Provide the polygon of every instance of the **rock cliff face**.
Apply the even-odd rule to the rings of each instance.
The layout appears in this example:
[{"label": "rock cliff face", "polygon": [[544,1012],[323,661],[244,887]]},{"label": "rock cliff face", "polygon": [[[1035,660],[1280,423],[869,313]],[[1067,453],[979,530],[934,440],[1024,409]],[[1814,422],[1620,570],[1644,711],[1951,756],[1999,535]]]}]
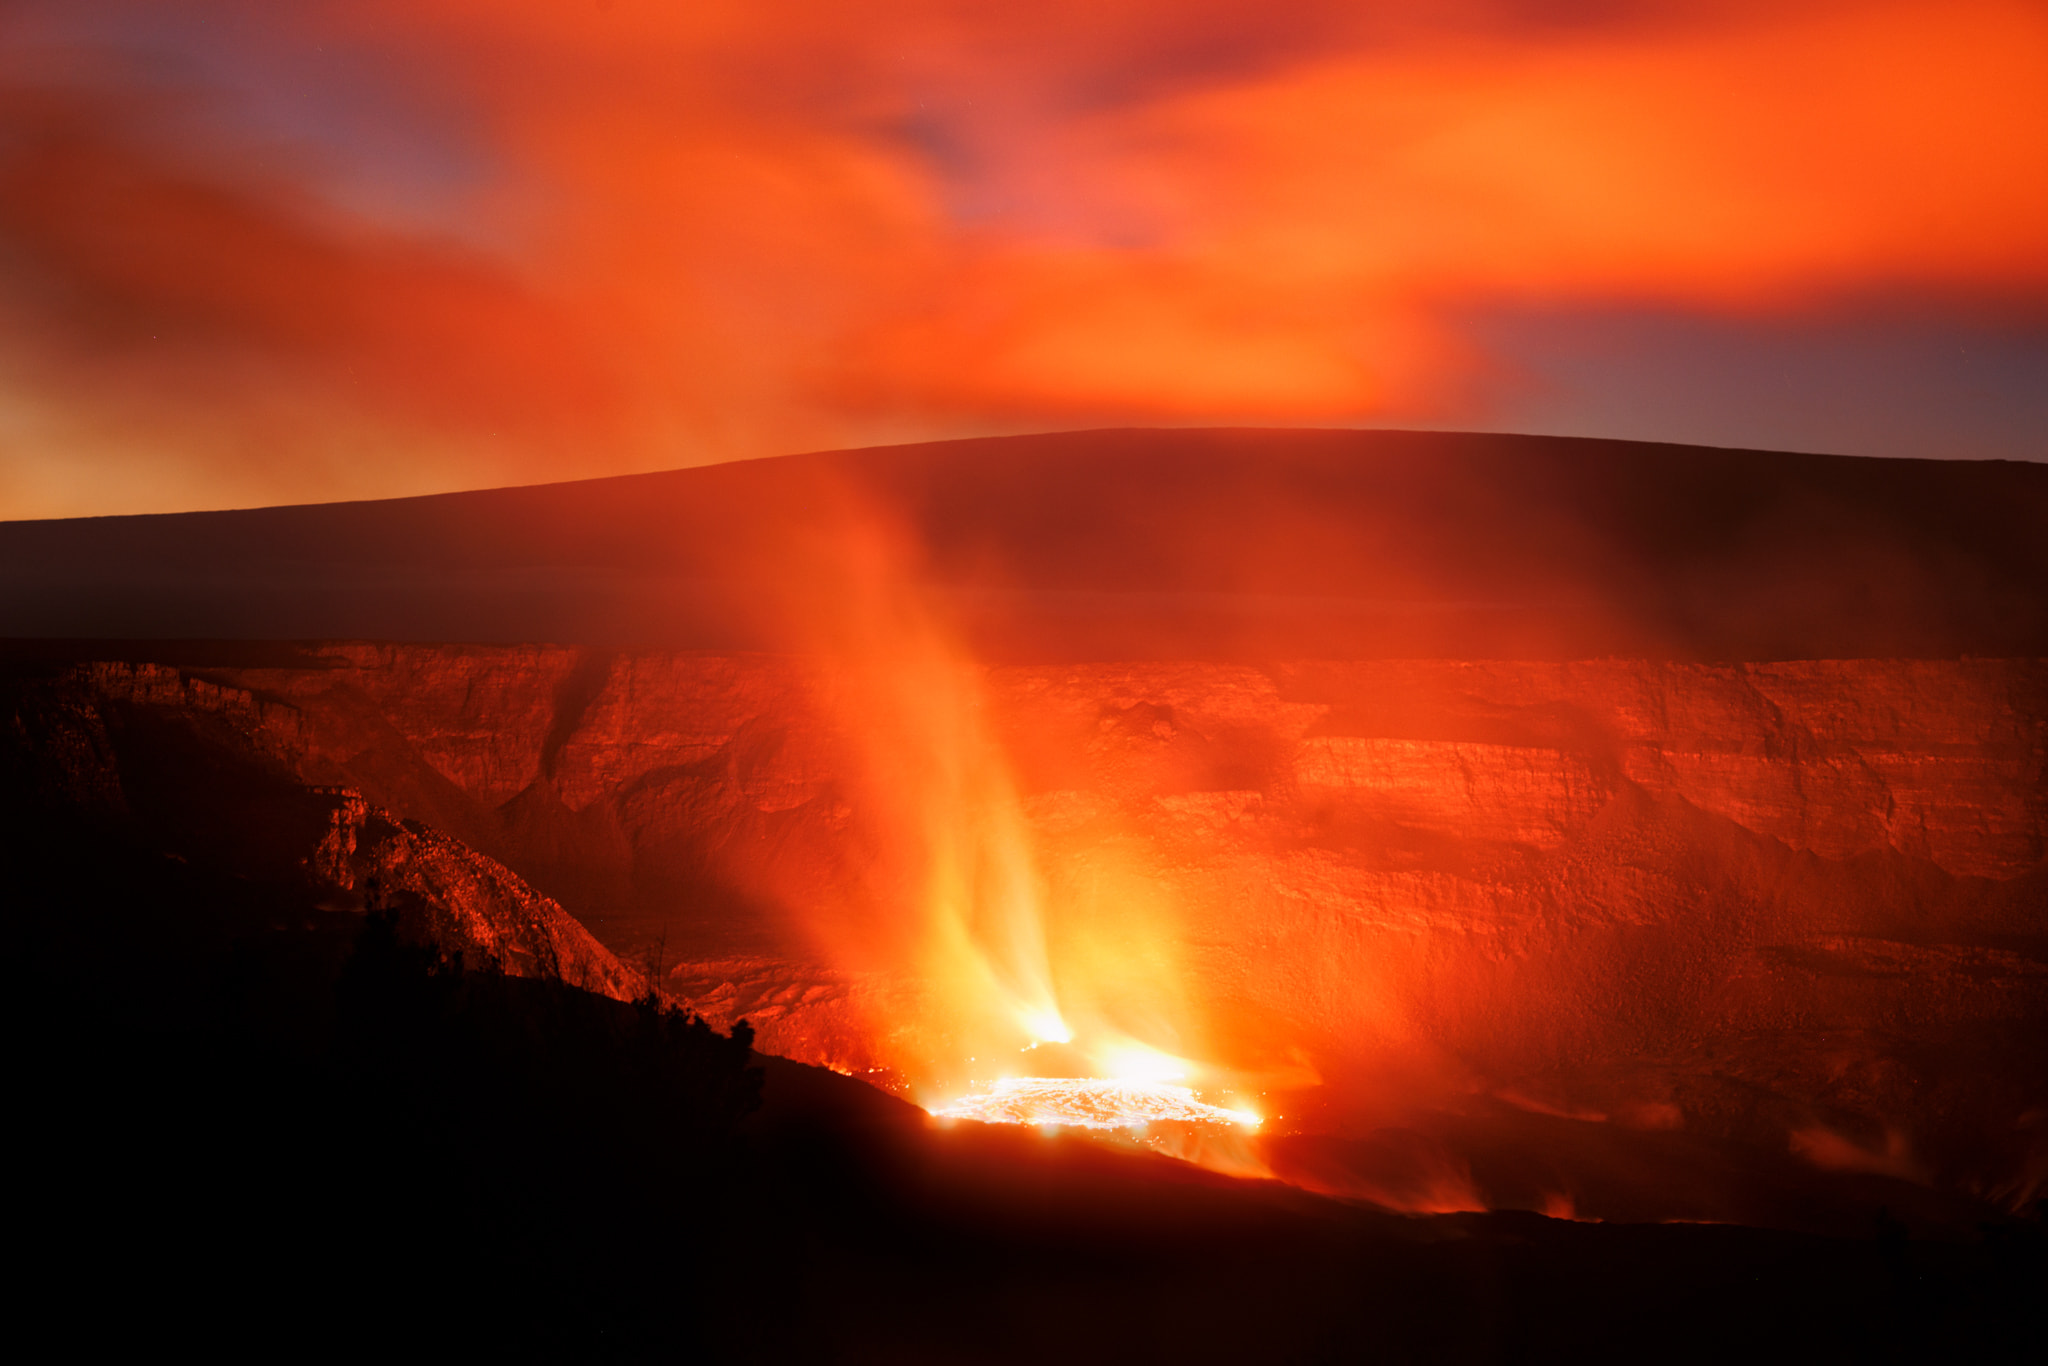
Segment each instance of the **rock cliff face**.
[{"label": "rock cliff face", "polygon": [[[1838,1169],[1953,1179],[2000,1200],[2031,1199],[2048,1175],[2048,1100],[2040,1081],[2048,991],[2048,664],[2038,661],[1816,661],[1724,666],[1608,660],[1575,663],[1404,661],[998,667],[980,675],[986,714],[1013,771],[1051,907],[1086,906],[1113,874],[1157,905],[1188,1006],[1190,1052],[1275,1077],[1273,1104],[1296,1126],[1364,1133],[1416,1106],[1485,1103],[1590,1122],[1731,1136]],[[790,656],[342,644],[315,648],[305,667],[183,670],[99,666],[78,677],[95,698],[206,719],[324,794],[327,828],[314,859],[337,889],[376,875],[434,905],[475,908],[459,933],[509,963],[631,993],[636,963],[662,959],[665,986],[719,1021],[750,1016],[767,1050],[843,1068],[916,1074],[931,1061],[893,1026],[922,987],[909,973],[835,957],[821,924],[878,913],[873,873],[889,833],[860,774],[860,719],[828,671]],[[76,761],[73,782],[118,791],[122,775]],[[1055,947],[1090,927],[1054,917]]]},{"label": "rock cliff face", "polygon": [[624,1001],[646,991],[646,974],[623,964],[555,901],[537,892],[512,870],[440,831],[378,805],[351,786],[305,784],[297,770],[318,743],[307,714],[274,699],[160,666],[100,662],[40,680],[9,679],[13,714],[7,765],[12,798],[40,795],[106,828],[106,833],[237,877],[302,887],[330,906],[397,912],[402,933],[463,955],[469,965],[524,976],[555,978]]},{"label": "rock cliff face", "polygon": [[313,789],[336,799],[331,824],[307,864],[319,884],[363,897],[366,910],[386,905],[399,911],[402,928],[463,955],[471,966],[523,976],[553,979],[619,1000],[634,1000],[647,990],[647,974],[622,963],[556,902],[540,894],[504,866],[430,827],[370,805],[352,788]]}]

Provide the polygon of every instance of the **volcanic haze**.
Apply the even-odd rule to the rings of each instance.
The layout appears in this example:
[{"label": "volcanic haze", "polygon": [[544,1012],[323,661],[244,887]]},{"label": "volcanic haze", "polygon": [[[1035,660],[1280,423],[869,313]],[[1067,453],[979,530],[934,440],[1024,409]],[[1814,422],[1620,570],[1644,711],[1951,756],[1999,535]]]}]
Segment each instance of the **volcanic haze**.
[{"label": "volcanic haze", "polygon": [[[370,504],[4,527],[7,625],[15,634],[237,636],[251,643],[18,643],[18,671],[68,738],[36,741],[51,790],[122,812],[170,849],[204,858],[208,772],[250,771],[309,794],[298,847],[266,855],[346,895],[373,871],[437,905],[450,943],[520,945],[516,962],[628,995],[641,970],[716,1020],[753,1019],[768,1050],[877,1077],[936,1105],[971,1081],[1046,1072],[1035,1042],[1084,1067],[1134,1047],[1184,1066],[1268,1120],[1257,1141],[1192,1154],[1409,1209],[1570,1207],[1593,1217],[1718,1219],[1830,1228],[1876,1199],[1930,1220],[2025,1205],[2041,1191],[2048,825],[2047,472],[2035,466],[1873,461],[1493,436],[1248,432],[1094,433],[802,457],[611,481]],[[572,915],[610,952],[574,949]]]}]

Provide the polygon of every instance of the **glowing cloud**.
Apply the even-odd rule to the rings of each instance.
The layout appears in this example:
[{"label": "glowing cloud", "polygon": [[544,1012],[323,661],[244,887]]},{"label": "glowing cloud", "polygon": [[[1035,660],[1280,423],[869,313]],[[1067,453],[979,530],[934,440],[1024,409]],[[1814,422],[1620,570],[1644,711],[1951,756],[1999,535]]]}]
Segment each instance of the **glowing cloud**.
[{"label": "glowing cloud", "polygon": [[[1479,412],[1495,376],[1459,320],[1487,307],[1636,305],[1751,314],[1809,313],[1875,294],[2039,302],[2048,288],[2048,140],[2036,93],[2048,83],[2048,15],[2018,0],[1772,5],[1621,4],[1575,20],[1526,5],[1399,6],[1071,4],[966,10],[914,0],[867,7],[343,1],[264,12],[101,3],[21,6],[1,30],[18,56],[0,69],[0,288],[5,510],[13,514],[209,505],[557,478],[870,441],[1115,420],[1455,418]],[[470,148],[465,171],[421,205],[421,173],[350,131],[359,112],[403,108]],[[124,26],[217,74],[171,89],[104,55]],[[309,95],[293,74],[329,51],[356,64]],[[297,141],[271,130],[282,107]]]}]

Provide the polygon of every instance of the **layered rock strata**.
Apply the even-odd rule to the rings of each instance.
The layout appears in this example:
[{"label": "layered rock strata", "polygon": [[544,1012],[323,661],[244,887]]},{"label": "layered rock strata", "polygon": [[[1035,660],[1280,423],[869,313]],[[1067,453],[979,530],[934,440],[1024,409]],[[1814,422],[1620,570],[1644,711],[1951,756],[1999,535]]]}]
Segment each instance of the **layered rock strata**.
[{"label": "layered rock strata", "polygon": [[[2048,1144],[2039,1041],[2048,1013],[2048,670],[2042,661],[1815,661],[1720,666],[1605,659],[1571,663],[1404,661],[1000,667],[981,673],[986,714],[1015,776],[1058,939],[1086,931],[1057,908],[1086,905],[1113,872],[1162,907],[1196,1054],[1313,1085],[1286,1101],[1317,1124],[1363,1130],[1410,1105],[1476,1096],[1546,1114],[1744,1136],[1828,1165],[1914,1176],[1965,1165],[1986,1192],[2013,1199],[2040,1188]],[[491,886],[496,925],[559,902],[610,951],[585,963],[660,962],[666,987],[719,1019],[750,1016],[769,1050],[845,1068],[917,1072],[930,1058],[894,1027],[923,988],[913,975],[836,957],[820,924],[878,913],[873,872],[889,831],[861,772],[861,720],[829,669],[795,657],[349,644],[318,647],[309,667],[170,671],[99,666],[80,685],[129,704],[213,716],[298,778],[392,813],[378,867],[442,901],[490,900],[448,888]]]}]

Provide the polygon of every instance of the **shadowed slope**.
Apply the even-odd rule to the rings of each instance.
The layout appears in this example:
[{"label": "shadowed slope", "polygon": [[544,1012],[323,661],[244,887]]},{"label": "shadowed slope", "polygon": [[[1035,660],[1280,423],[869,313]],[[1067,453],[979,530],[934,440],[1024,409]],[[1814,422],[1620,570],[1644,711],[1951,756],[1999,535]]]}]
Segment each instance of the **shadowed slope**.
[{"label": "shadowed slope", "polygon": [[771,608],[806,571],[805,547],[854,520],[879,518],[905,527],[923,570],[983,656],[1021,659],[1324,656],[1580,657],[1598,654],[1738,658],[2048,654],[2048,467],[1994,462],[1891,461],[1542,437],[1379,431],[1115,431],[990,439],[801,456],[585,482],[378,502],[0,525],[0,635],[529,641],[663,648],[772,647],[788,643]]}]

